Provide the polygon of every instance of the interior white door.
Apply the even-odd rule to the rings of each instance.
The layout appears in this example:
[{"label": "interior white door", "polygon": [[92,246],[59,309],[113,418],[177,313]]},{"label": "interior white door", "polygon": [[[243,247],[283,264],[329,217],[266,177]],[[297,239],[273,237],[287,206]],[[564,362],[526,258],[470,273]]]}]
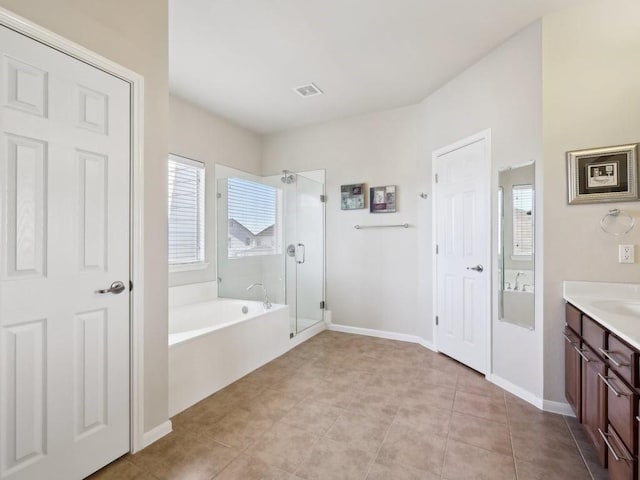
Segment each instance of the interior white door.
[{"label": "interior white door", "polygon": [[434,153],[433,160],[436,175],[434,212],[437,244],[435,293],[438,322],[435,336],[437,349],[480,372],[486,373],[488,368],[488,348],[490,308],[490,219],[489,204],[490,160],[489,139],[483,134],[458,143]]},{"label": "interior white door", "polygon": [[[0,26],[0,281],[0,478],[5,480],[80,479],[129,451],[129,237],[130,87],[126,82],[9,29]],[[95,293],[119,280],[125,288],[121,293]]]}]

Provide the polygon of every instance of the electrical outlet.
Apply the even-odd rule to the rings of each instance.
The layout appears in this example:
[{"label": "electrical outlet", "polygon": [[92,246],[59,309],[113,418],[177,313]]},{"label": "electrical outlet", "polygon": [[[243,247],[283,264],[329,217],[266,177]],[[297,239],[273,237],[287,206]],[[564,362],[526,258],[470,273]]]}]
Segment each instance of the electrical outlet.
[{"label": "electrical outlet", "polygon": [[619,263],[634,263],[634,245],[619,245]]}]

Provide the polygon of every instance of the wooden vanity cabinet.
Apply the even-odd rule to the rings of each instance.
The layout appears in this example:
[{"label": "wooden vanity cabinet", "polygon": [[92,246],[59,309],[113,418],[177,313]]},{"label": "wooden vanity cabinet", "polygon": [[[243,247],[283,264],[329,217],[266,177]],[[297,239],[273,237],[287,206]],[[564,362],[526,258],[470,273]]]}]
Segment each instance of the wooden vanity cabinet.
[{"label": "wooden vanity cabinet", "polygon": [[610,480],[640,480],[638,465],[638,452],[640,448],[640,377],[640,357],[639,352],[577,308],[567,303],[566,308],[565,349],[565,391],[567,400],[572,407],[594,447],[601,464],[609,469]]},{"label": "wooden vanity cabinet", "polygon": [[581,395],[582,399],[581,418],[581,422],[586,433],[593,445],[599,462],[602,466],[606,466],[607,460],[607,448],[600,432],[606,430],[607,423],[606,410],[607,393],[606,388],[601,379],[605,376],[606,368],[604,362],[595,352],[585,345],[581,351],[582,368],[581,381]]},{"label": "wooden vanity cabinet", "polygon": [[565,396],[569,404],[573,410],[578,421],[582,420],[581,406],[582,400],[581,389],[581,358],[579,352],[581,345],[579,338],[574,332],[567,328],[564,335],[565,337]]}]

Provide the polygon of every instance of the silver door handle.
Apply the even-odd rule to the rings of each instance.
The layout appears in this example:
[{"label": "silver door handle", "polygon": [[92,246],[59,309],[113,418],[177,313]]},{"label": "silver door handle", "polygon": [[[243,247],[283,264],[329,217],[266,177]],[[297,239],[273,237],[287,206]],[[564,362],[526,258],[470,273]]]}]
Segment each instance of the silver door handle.
[{"label": "silver door handle", "polygon": [[108,289],[100,289],[95,291],[96,294],[119,294],[123,292],[126,288],[123,282],[121,281],[114,281]]},{"label": "silver door handle", "polygon": [[305,263],[306,259],[306,248],[304,244],[300,243],[298,243],[297,246],[302,248],[302,260],[300,261],[296,260],[298,264],[301,264]]},{"label": "silver door handle", "polygon": [[479,272],[483,272],[484,268],[481,264],[476,265],[478,266],[472,267],[467,267],[467,270],[473,270]]}]

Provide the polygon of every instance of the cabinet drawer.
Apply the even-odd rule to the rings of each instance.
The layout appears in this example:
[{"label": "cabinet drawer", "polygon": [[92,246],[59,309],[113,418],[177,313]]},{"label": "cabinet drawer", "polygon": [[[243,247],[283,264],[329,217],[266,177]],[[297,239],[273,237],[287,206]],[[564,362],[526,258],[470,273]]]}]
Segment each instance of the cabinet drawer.
[{"label": "cabinet drawer", "polygon": [[612,334],[608,334],[607,349],[600,350],[600,354],[604,356],[607,364],[613,370],[624,380],[630,385],[637,386],[637,352]]},{"label": "cabinet drawer", "polygon": [[637,461],[624,445],[614,428],[609,424],[608,433],[603,435],[606,439],[608,451],[608,458],[609,480],[634,480],[634,474],[637,468],[636,463]]},{"label": "cabinet drawer", "polygon": [[583,334],[582,333],[581,322],[581,311],[576,308],[571,304],[567,303],[565,309],[565,314],[566,324],[575,332],[579,335]]},{"label": "cabinet drawer", "polygon": [[582,336],[585,342],[594,350],[598,352],[605,347],[605,329],[588,316],[583,314],[582,317]]},{"label": "cabinet drawer", "polygon": [[638,400],[636,393],[632,390],[611,370],[607,370],[607,375],[599,378],[603,381],[607,387],[607,416],[609,424],[613,426],[622,441],[628,450],[635,453],[637,440],[636,435],[636,408]]}]

